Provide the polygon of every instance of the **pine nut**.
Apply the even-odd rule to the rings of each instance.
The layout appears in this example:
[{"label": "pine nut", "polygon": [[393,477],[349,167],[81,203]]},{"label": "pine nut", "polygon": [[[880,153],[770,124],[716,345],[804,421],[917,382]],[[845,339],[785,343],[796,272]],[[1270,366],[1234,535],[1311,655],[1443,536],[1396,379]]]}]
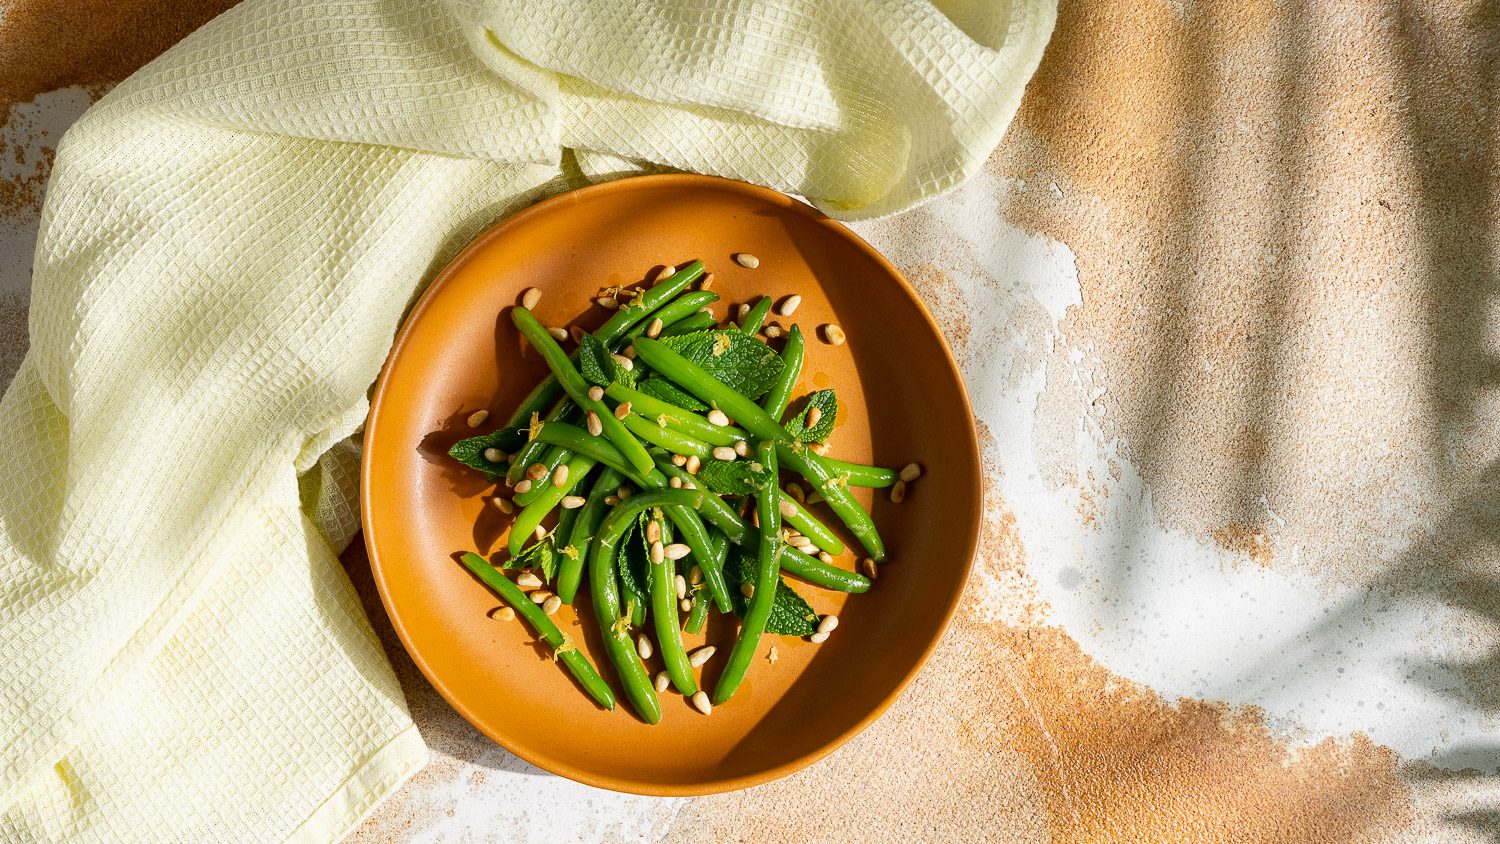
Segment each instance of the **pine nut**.
[{"label": "pine nut", "polygon": [[680,610],[685,613],[691,611],[692,605],[692,600],[684,598],[679,603]]},{"label": "pine nut", "polygon": [[911,483],[921,476],[923,468],[920,464],[913,462],[903,467],[899,475],[900,480],[907,483]]},{"label": "pine nut", "polygon": [[567,465],[561,465],[557,467],[552,476],[552,484],[558,488],[564,488],[567,483],[569,474],[569,470]]},{"label": "pine nut", "polygon": [[750,520],[753,526],[759,528],[760,526],[760,521],[758,509],[751,509],[749,515]]},{"label": "pine nut", "polygon": [[811,539],[802,535],[797,535],[788,538],[788,544],[800,550],[810,547],[814,544]]},{"label": "pine nut", "polygon": [[798,510],[794,503],[788,498],[782,499],[778,502],[778,508],[783,518],[792,518],[796,517]]},{"label": "pine nut", "polygon": [[625,348],[621,353],[626,359],[633,361],[637,356],[637,352],[633,344]]},{"label": "pine nut", "polygon": [[704,580],[703,572],[700,566],[695,564],[691,569],[689,575],[689,583],[695,587],[702,584]]},{"label": "pine nut", "polygon": [[691,455],[687,457],[684,466],[685,470],[690,474],[697,474],[701,467],[701,459],[696,455]]},{"label": "pine nut", "polygon": [[542,463],[533,463],[527,468],[526,475],[527,478],[534,481],[540,480],[548,474],[548,468]]},{"label": "pine nut", "polygon": [[734,259],[740,266],[751,269],[758,268],[760,261],[755,255],[748,253],[738,253],[734,255]]},{"label": "pine nut", "polygon": [[531,287],[524,290],[521,297],[521,306],[528,310],[534,310],[540,299],[543,293],[537,288]]},{"label": "pine nut", "polygon": [[817,555],[818,559],[826,564],[832,564],[834,559],[832,554],[826,551],[820,551]]},{"label": "pine nut", "polygon": [[611,494],[604,497],[604,505],[612,507],[617,505],[620,503],[620,499],[617,495]]},{"label": "pine nut", "polygon": [[533,531],[533,536],[534,540],[539,541],[545,539],[547,536],[547,532],[546,528],[539,524]]},{"label": "pine nut", "polygon": [[699,290],[707,290],[711,288],[715,279],[713,272],[706,272],[701,278],[699,282]]},{"label": "pine nut", "polygon": [[595,411],[589,410],[586,415],[586,426],[589,433],[594,436],[600,436],[603,431],[602,421]]},{"label": "pine nut", "polygon": [[777,339],[783,335],[783,330],[779,325],[773,324],[765,326],[763,330],[765,335],[768,339]]},{"label": "pine nut", "polygon": [[633,490],[628,486],[623,484],[617,488],[616,495],[621,501],[629,498],[633,494]]},{"label": "pine nut", "polygon": [[826,441],[815,444],[811,447],[813,451],[820,456],[826,456],[830,449],[829,445]]},{"label": "pine nut", "polygon": [[524,479],[515,484],[514,491],[517,494],[524,494],[530,492],[533,486],[533,482],[529,479]]},{"label": "pine nut", "polygon": [[489,417],[489,411],[486,409],[480,409],[469,415],[466,421],[469,428],[476,428],[483,424]]},{"label": "pine nut", "polygon": [[516,580],[517,585],[523,588],[536,588],[543,586],[543,581],[535,574],[529,571],[520,574]]},{"label": "pine nut", "polygon": [[546,599],[542,606],[544,613],[549,616],[555,614],[562,605],[561,599],[557,595],[552,595]]},{"label": "pine nut", "polygon": [[721,410],[714,408],[706,415],[709,422],[717,426],[726,426],[730,423],[727,415]]},{"label": "pine nut", "polygon": [[733,461],[738,456],[734,448],[725,446],[714,447],[712,454],[715,458],[722,461]]},{"label": "pine nut", "polygon": [[740,590],[743,596],[747,598],[753,598],[755,590],[753,584],[747,582],[741,584]]},{"label": "pine nut", "polygon": [[769,648],[766,659],[770,664],[774,665],[779,659],[778,649],[774,646]]},{"label": "pine nut", "polygon": [[669,487],[673,489],[681,489],[683,485],[681,478],[675,476],[669,477]]},{"label": "pine nut", "polygon": [[826,342],[836,346],[843,345],[846,341],[846,335],[842,328],[835,324],[830,323],[823,326],[823,335]]},{"label": "pine nut", "polygon": [[688,654],[689,663],[693,668],[701,667],[715,655],[717,647],[709,645],[695,649]]},{"label": "pine nut", "polygon": [[622,420],[629,416],[632,411],[632,403],[628,402],[623,402],[616,407],[614,411],[614,416],[618,419]]},{"label": "pine nut", "polygon": [[906,493],[907,485],[905,481],[898,480],[891,488],[889,496],[891,502],[899,504],[904,500]]},{"label": "pine nut", "polygon": [[664,560],[664,548],[660,540],[651,542],[649,550],[649,559],[652,564],[661,564]]},{"label": "pine nut", "polygon": [[583,506],[587,500],[581,496],[570,495],[563,498],[560,503],[562,508],[567,509],[577,509]]},{"label": "pine nut", "polygon": [[483,452],[484,459],[492,463],[497,463],[504,462],[506,458],[505,453],[497,448],[491,447],[485,449]]},{"label": "pine nut", "polygon": [[604,396],[604,392],[603,388],[597,385],[592,385],[588,391],[588,397],[594,401],[600,401]]},{"label": "pine nut", "polygon": [[796,293],[785,298],[777,311],[779,315],[786,317],[790,316],[795,312],[802,302],[802,297]]},{"label": "pine nut", "polygon": [[643,633],[638,635],[637,642],[637,653],[642,660],[649,659],[655,651],[649,638]]},{"label": "pine nut", "polygon": [[674,577],[675,592],[679,601],[686,599],[687,589],[687,584],[685,578],[679,574]]},{"label": "pine nut", "polygon": [[497,620],[504,621],[511,621],[515,619],[516,614],[513,608],[507,606],[499,609],[494,616]]},{"label": "pine nut", "polygon": [[539,589],[527,595],[534,604],[540,605],[544,603],[548,598],[553,597],[551,592],[543,589]]},{"label": "pine nut", "polygon": [[868,578],[872,581],[878,577],[878,568],[873,558],[865,558],[863,561],[863,567]]},{"label": "pine nut", "polygon": [[663,693],[667,690],[670,684],[670,678],[666,671],[661,671],[654,677],[654,686],[655,690],[658,694]]},{"label": "pine nut", "polygon": [[666,558],[674,561],[682,559],[692,552],[689,546],[683,543],[673,543],[665,546],[664,553]]},{"label": "pine nut", "polygon": [[736,313],[737,321],[743,323],[744,320],[748,315],[751,309],[750,304],[739,304],[736,309]]},{"label": "pine nut", "polygon": [[613,358],[621,367],[627,371],[633,371],[634,363],[630,356],[619,354],[614,354]]},{"label": "pine nut", "polygon": [[817,632],[826,634],[831,632],[836,629],[839,623],[839,619],[837,615],[830,614],[824,616],[819,623],[817,628]]},{"label": "pine nut", "polygon": [[739,456],[744,457],[749,455],[749,446],[747,440],[738,440],[733,447],[734,452]]},{"label": "pine nut", "polygon": [[815,504],[822,503],[825,499],[821,493],[816,490],[808,494],[806,501],[807,504]]},{"label": "pine nut", "polygon": [[710,698],[706,692],[699,690],[691,697],[691,701],[694,707],[704,715],[711,715],[713,707]]},{"label": "pine nut", "polygon": [[555,340],[559,342],[567,341],[569,335],[567,330],[560,327],[550,326],[546,330],[549,335]]},{"label": "pine nut", "polygon": [[569,328],[569,334],[574,344],[581,345],[584,332],[582,328],[576,325]]},{"label": "pine nut", "polygon": [[786,484],[785,490],[790,497],[799,503],[805,503],[806,499],[806,495],[801,486],[794,482]]},{"label": "pine nut", "polygon": [[513,513],[515,509],[514,503],[509,499],[497,496],[491,499],[492,505],[501,512],[508,515]]},{"label": "pine nut", "polygon": [[816,426],[821,419],[823,412],[819,406],[813,405],[808,410],[806,421],[806,428],[810,429]]},{"label": "pine nut", "polygon": [[618,308],[619,304],[615,296],[600,296],[596,300],[597,304],[610,310],[614,310]]},{"label": "pine nut", "polygon": [[829,634],[820,632],[812,634],[809,638],[809,641],[815,644],[820,644],[827,641]]},{"label": "pine nut", "polygon": [[648,326],[645,333],[648,338],[658,338],[664,327],[662,319],[658,317],[654,319]]},{"label": "pine nut", "polygon": [[686,464],[688,458],[681,454],[672,454],[671,461],[675,466],[682,467]]},{"label": "pine nut", "polygon": [[654,519],[647,522],[645,533],[646,539],[648,543],[656,543],[660,541],[661,535],[661,530],[660,523]]}]

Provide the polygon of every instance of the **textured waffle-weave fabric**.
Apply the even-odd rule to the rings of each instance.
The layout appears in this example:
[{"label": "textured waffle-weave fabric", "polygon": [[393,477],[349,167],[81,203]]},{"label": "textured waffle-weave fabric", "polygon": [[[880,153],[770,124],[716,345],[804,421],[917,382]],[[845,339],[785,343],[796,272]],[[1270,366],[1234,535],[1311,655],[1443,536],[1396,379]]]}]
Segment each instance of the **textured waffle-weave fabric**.
[{"label": "textured waffle-weave fabric", "polygon": [[392,674],[336,557],[356,531],[358,444],[369,391],[403,314],[422,283],[482,228],[547,193],[645,169],[677,168],[741,178],[806,196],[831,215],[849,220],[898,212],[960,183],[1000,141],[1055,18],[1051,1],[783,0],[412,3],[389,0],[249,0],[203,28],[112,91],[67,133],[57,153],[35,259],[29,354],[0,404],[0,684],[0,840],[334,841],[428,759]]}]

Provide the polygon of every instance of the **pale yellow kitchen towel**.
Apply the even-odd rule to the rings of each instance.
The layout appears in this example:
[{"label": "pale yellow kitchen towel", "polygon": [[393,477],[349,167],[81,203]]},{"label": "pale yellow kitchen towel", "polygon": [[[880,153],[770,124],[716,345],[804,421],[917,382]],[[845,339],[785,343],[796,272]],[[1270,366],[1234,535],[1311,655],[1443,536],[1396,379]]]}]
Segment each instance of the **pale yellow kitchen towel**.
[{"label": "pale yellow kitchen towel", "polygon": [[426,760],[426,751],[336,556],[355,531],[357,445],[367,397],[401,317],[420,285],[475,232],[531,200],[590,178],[661,166],[740,177],[806,196],[846,220],[897,212],[953,186],[976,169],[1001,138],[1054,23],[1051,0],[804,0],[413,3],[399,0],[250,0],[211,23],[111,92],[66,135],[57,155],[36,253],[29,352],[0,409],[0,840],[221,841],[336,840]]}]

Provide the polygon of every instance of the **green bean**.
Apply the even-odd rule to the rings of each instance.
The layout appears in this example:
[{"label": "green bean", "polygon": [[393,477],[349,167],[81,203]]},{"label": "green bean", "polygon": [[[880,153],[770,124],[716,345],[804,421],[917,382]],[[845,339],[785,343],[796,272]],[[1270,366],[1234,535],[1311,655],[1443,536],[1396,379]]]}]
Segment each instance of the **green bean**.
[{"label": "green bean", "polygon": [[844,553],[845,547],[841,540],[798,501],[784,492],[779,492],[779,500],[782,507],[787,508],[791,511],[782,513],[784,520],[808,537],[819,548],[836,555]]},{"label": "green bean", "polygon": [[[537,460],[545,448],[545,444],[539,443],[529,437],[530,425],[530,416],[524,426],[528,432],[528,439],[514,454],[507,472],[507,480],[512,486],[521,480],[525,469]],[[569,421],[578,409],[567,396],[561,396],[545,415],[539,416],[539,420],[544,422],[557,421]]]},{"label": "green bean", "polygon": [[687,455],[694,455],[702,459],[709,459],[712,454],[712,448],[705,443],[648,419],[632,411],[623,420],[625,428],[642,440],[672,452]]},{"label": "green bean", "polygon": [[884,488],[892,486],[898,478],[898,470],[845,462],[826,457],[820,459],[832,474],[846,476],[849,486],[873,488]]},{"label": "green bean", "polygon": [[[730,612],[730,599],[722,568],[722,557],[715,561],[708,535],[696,512],[682,508],[669,508],[664,512],[683,535],[684,540],[691,550],[694,558],[703,572],[715,602],[721,612]],[[705,500],[718,497],[710,494],[705,496]]]},{"label": "green bean", "polygon": [[615,382],[606,389],[606,395],[620,403],[630,403],[634,413],[659,423],[665,422],[665,426],[712,446],[731,446],[748,437],[744,431],[736,427],[715,425],[704,416],[653,396]]},{"label": "green bean", "polygon": [[[699,513],[702,517],[729,536],[729,541],[741,545],[745,540],[748,530],[744,522],[724,500],[715,495],[706,495]],[[669,456],[663,453],[657,453],[655,458],[659,471],[669,477],[676,477],[685,483],[696,483],[693,476],[671,462]]]},{"label": "green bean", "polygon": [[660,333],[658,337],[671,337],[711,329],[717,321],[711,312],[701,310],[666,326]]},{"label": "green bean", "polygon": [[[780,515],[775,488],[769,487],[756,496],[756,510],[759,521],[759,543],[753,589],[739,632],[714,691],[713,702],[720,706],[732,697],[745,676],[769,617],[779,582],[779,563],[783,546],[781,535]],[[770,468],[773,478],[777,472],[777,449],[774,441],[766,440],[756,446],[755,459]]]},{"label": "green bean", "polygon": [[805,351],[805,341],[799,326],[794,324],[789,331],[781,355],[783,368],[776,382],[762,401],[762,407],[773,420],[780,421],[789,403],[794,388],[802,369]]},{"label": "green bean", "polygon": [[594,413],[601,423],[604,434],[636,469],[642,473],[649,472],[652,466],[651,458],[640,443],[601,401],[590,398],[588,394],[589,385],[551,336],[525,307],[517,307],[512,310],[512,319],[525,337],[542,355],[570,398],[584,410]]},{"label": "green bean", "polygon": [[665,326],[672,325],[699,312],[701,308],[718,300],[718,295],[709,291],[692,291],[680,295],[652,314],[650,320],[643,320],[627,333],[625,340],[632,340],[645,334],[651,323],[660,318]]},{"label": "green bean", "polygon": [[778,459],[789,468],[807,478],[823,495],[829,505],[866,549],[870,557],[879,562],[885,559],[885,549],[872,520],[841,482],[836,482],[820,458],[804,446],[789,439],[780,425],[752,401],[728,387],[698,366],[659,342],[643,338],[634,343],[638,354],[646,363],[685,390],[729,415],[754,436],[777,444]]},{"label": "green bean", "polygon": [[789,546],[782,551],[781,568],[783,573],[792,575],[818,586],[837,591],[851,593],[862,593],[868,590],[871,584],[868,578],[858,573],[827,563]]},{"label": "green bean", "polygon": [[[544,493],[548,480],[557,467],[570,459],[573,455],[569,450],[555,446],[547,449],[540,459],[533,464],[539,463],[547,470],[542,479],[534,481],[532,486],[527,492],[514,495],[513,500],[516,505],[524,507],[529,505]],[[565,423],[546,423],[550,424],[567,424]]]},{"label": "green bean", "polygon": [[683,628],[686,633],[697,634],[701,632],[706,621],[712,601],[704,587],[700,586],[694,589],[691,608]]},{"label": "green bean", "polygon": [[[566,493],[567,483],[560,487],[548,480],[543,480],[544,492],[518,514],[511,527],[508,548],[512,555],[519,554],[536,528],[549,513],[559,505]],[[567,464],[568,478],[581,477],[589,472],[597,462],[583,455],[575,455]]]},{"label": "green bean", "polygon": [[[559,513],[558,519],[553,533],[560,553],[562,552],[570,538],[575,524],[581,512],[581,508],[563,508]],[[566,482],[567,488],[564,497],[580,494],[583,490],[590,472],[585,472],[575,477],[570,475]]]},{"label": "green bean", "polygon": [[462,562],[471,572],[522,616],[552,650],[555,659],[563,664],[595,702],[607,710],[614,710],[615,698],[609,687],[585,655],[574,646],[540,607],[532,602],[524,592],[480,555],[469,552],[461,555]]},{"label": "green bean", "polygon": [[572,604],[581,583],[583,570],[588,561],[588,555],[592,540],[609,508],[604,499],[613,494],[624,478],[622,474],[613,467],[605,465],[598,474],[582,508],[577,509],[578,516],[570,533],[566,536],[567,546],[574,549],[576,556],[564,555],[559,567],[556,585],[556,593],[564,603]]},{"label": "green bean", "polygon": [[631,480],[646,489],[667,487],[666,477],[654,469],[644,474],[638,472],[610,442],[602,437],[594,436],[575,426],[565,423],[547,423],[538,432],[537,439],[563,447],[576,453],[588,456],[626,475]]},{"label": "green bean", "polygon": [[[667,673],[674,687],[683,695],[690,696],[698,691],[696,681],[681,636],[678,619],[677,598],[675,588],[675,561],[664,557],[658,562],[652,562],[652,580],[650,586],[651,613],[658,647]],[[665,531],[662,540],[657,547],[666,542]],[[665,508],[668,512],[678,508]]]},{"label": "green bean", "polygon": [[620,613],[619,588],[616,572],[617,546],[640,512],[648,507],[682,505],[696,508],[704,496],[698,490],[654,490],[633,495],[614,508],[605,518],[593,542],[589,574],[594,610],[603,635],[607,655],[619,675],[628,700],[642,719],[651,724],[659,723],[661,716],[660,701],[636,652],[629,644],[629,632]]},{"label": "green bean", "polygon": [[751,308],[741,323],[741,332],[752,335],[759,332],[773,304],[771,297],[762,296]]}]

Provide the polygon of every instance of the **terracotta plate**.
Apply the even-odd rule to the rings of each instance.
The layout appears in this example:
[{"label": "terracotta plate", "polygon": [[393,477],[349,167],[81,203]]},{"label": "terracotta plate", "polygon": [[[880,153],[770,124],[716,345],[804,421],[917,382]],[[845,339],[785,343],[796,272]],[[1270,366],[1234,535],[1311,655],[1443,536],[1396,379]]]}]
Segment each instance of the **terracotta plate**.
[{"label": "terracotta plate", "polygon": [[[942,634],[962,592],[976,545],[979,521],[979,457],[969,404],[953,359],[931,317],[900,273],[858,236],[799,201],[749,184],[703,176],[663,175],[627,179],[570,192],[519,213],[479,237],[442,272],[407,319],[375,391],[365,442],[362,515],[373,573],[397,633],[421,670],[454,708],[491,739],[533,764],[578,781],[621,791],[662,795],[701,794],[750,786],[790,773],[824,756],[876,718],[913,678]],[[488,408],[497,425],[546,370],[513,328],[507,311],[530,285],[544,291],[536,312],[546,324],[597,326],[607,313],[590,302],[600,287],[638,282],[655,266],[701,258],[715,274],[716,314],[761,294],[804,296],[794,318],[811,337],[797,396],[835,386],[840,400],[832,456],[896,467],[918,460],[927,470],[900,506],[872,490],[857,490],[887,540],[891,561],[867,595],[847,597],[792,580],[819,613],[838,612],[842,622],[827,644],[768,635],[737,697],[705,718],[674,692],[663,696],[664,720],[655,728],[638,721],[623,702],[613,713],[596,709],[519,621],[501,622],[488,615],[500,602],[454,560],[455,552],[500,550],[509,519],[487,504],[493,486],[444,455],[453,442],[473,434],[464,421],[475,409]],[[586,604],[584,624],[565,606],[555,618],[613,682]],[[720,655],[702,670],[710,690],[734,634],[730,620],[715,615],[705,636],[687,636],[690,648],[704,640],[720,645]],[[817,329],[828,322],[845,328],[848,344],[829,346]],[[741,251],[760,257],[759,270],[742,269],[730,257]],[[765,658],[774,644],[778,662]]]}]

